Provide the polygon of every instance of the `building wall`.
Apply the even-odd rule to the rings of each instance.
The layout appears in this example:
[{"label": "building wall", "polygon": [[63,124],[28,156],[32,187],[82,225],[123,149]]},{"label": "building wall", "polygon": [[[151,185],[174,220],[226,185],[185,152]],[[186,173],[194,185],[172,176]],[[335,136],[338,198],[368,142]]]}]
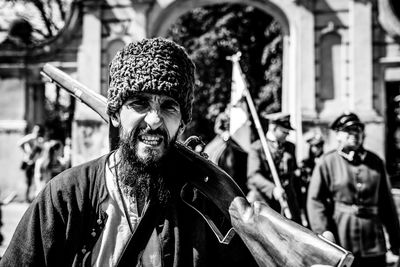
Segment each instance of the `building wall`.
[{"label": "building wall", "polygon": [[22,154],[18,147],[18,141],[23,135],[26,124],[24,118],[25,95],[24,90],[24,81],[17,78],[5,79],[0,79],[0,93],[3,97],[0,98],[0,169],[2,170],[0,176],[0,199],[6,196],[13,191],[25,192],[25,183],[24,174],[20,168],[20,166],[22,159]]},{"label": "building wall", "polygon": [[29,131],[33,125],[38,123],[43,124],[44,120],[44,105],[45,88],[44,83],[39,73],[43,65],[48,62],[71,74],[76,73],[77,61],[77,54],[82,32],[74,25],[79,23],[79,19],[76,13],[70,16],[70,21],[72,25],[66,26],[64,34],[55,38],[52,42],[48,42],[32,47],[28,50],[18,49],[13,50],[9,47],[1,47],[0,52],[0,92],[2,96],[0,99],[0,166],[1,170],[0,179],[0,200],[13,191],[16,191],[18,200],[25,200],[25,195],[26,185],[24,172],[20,168],[22,157],[22,152],[18,145],[18,141]]},{"label": "building wall", "polygon": [[[316,88],[315,99],[317,116],[313,118],[306,118],[306,128],[317,126],[327,127],[334,118],[342,112],[347,111],[356,112],[366,124],[366,147],[378,153],[381,157],[385,157],[385,111],[386,107],[385,98],[385,78],[383,74],[384,70],[381,60],[386,57],[393,57],[399,49],[399,44],[390,39],[382,28],[378,20],[379,12],[377,1],[329,0],[315,1],[313,10],[315,21],[315,78]],[[336,143],[333,133],[324,130],[328,137],[327,149],[335,147]],[[303,102],[303,106],[308,104]]]}]

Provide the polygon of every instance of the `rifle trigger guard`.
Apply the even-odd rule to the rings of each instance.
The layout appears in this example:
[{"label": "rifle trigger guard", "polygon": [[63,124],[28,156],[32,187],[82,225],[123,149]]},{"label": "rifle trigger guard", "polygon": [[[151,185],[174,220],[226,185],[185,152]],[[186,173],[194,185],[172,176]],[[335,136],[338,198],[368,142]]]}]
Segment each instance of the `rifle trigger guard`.
[{"label": "rifle trigger guard", "polygon": [[197,193],[193,190],[195,190],[200,193],[200,192],[193,187],[191,189],[189,184],[185,183],[181,190],[180,196],[184,203],[194,210],[204,219],[215,235],[220,243],[227,245],[228,245],[236,233],[232,226],[225,235],[221,233],[221,232],[213,221],[211,217],[208,215],[202,212],[199,208],[195,207],[192,203],[194,203],[194,197],[190,198],[192,199],[188,199],[185,196],[188,190],[192,192],[194,196]]}]

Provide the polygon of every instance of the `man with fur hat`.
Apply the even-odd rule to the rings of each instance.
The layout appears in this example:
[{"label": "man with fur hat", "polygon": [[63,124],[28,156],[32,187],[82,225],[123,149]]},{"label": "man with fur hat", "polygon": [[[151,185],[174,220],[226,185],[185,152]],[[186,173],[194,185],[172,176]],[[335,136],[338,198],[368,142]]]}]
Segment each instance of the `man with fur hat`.
[{"label": "man with fur hat", "polygon": [[119,147],[110,153],[92,161],[65,171],[50,181],[37,197],[24,215],[2,260],[0,266],[117,266],[168,266],[222,266],[215,262],[216,238],[212,244],[207,242],[209,230],[199,216],[182,201],[181,196],[183,181],[173,144],[179,135],[191,119],[194,79],[194,66],[183,48],[172,42],[161,38],[155,38],[129,44],[117,53],[110,65],[110,87],[108,93],[107,111],[113,126],[119,129]]},{"label": "man with fur hat", "polygon": [[282,197],[286,199],[292,216],[292,220],[301,223],[300,198],[300,185],[295,176],[295,171],[297,168],[295,153],[295,145],[286,139],[290,131],[294,130],[290,123],[290,115],[283,113],[266,114],[264,118],[268,120],[268,130],[266,134],[267,143],[282,185],[283,190],[274,184],[269,165],[263,150],[262,145],[260,140],[255,141],[251,146],[248,157],[247,179],[247,185],[249,190],[248,199],[250,202],[259,201],[263,201],[267,203],[274,209],[279,212],[282,210],[278,201]]},{"label": "man with fur hat", "polygon": [[387,229],[392,252],[398,254],[400,246],[400,229],[398,217],[391,193],[391,186],[386,176],[384,163],[378,156],[363,147],[364,137],[364,125],[355,113],[345,113],[338,117],[331,125],[331,129],[337,132],[338,148],[323,155],[316,165],[310,183],[308,192],[307,207],[311,228],[315,233],[322,233],[326,231],[332,232],[338,244],[354,254],[355,260],[352,266],[382,266],[386,266],[386,244],[383,226]]}]

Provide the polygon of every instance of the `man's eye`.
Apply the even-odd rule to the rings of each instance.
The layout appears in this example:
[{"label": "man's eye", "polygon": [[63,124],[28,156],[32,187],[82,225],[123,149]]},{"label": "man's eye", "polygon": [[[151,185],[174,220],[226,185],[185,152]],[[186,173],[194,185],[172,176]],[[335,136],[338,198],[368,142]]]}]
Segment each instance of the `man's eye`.
[{"label": "man's eye", "polygon": [[164,103],[161,108],[166,111],[171,112],[179,111],[179,106],[177,104],[173,103]]},{"label": "man's eye", "polygon": [[148,108],[149,105],[147,101],[136,100],[138,101],[134,101],[130,102],[127,106],[130,108],[134,109],[138,111],[144,110],[144,109]]},{"label": "man's eye", "polygon": [[179,109],[175,106],[170,105],[162,107],[166,110],[177,110]]}]

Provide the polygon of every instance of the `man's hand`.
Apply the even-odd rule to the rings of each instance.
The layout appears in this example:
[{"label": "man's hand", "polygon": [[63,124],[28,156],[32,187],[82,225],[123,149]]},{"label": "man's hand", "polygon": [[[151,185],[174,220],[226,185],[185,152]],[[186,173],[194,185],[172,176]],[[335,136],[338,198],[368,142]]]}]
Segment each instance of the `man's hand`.
[{"label": "man's hand", "polygon": [[[321,235],[328,240],[334,243],[335,243],[335,239],[333,233],[329,231],[326,231],[321,234]],[[334,267],[330,265],[325,265],[317,264],[315,265],[310,266],[313,267]]]},{"label": "man's hand", "polygon": [[276,187],[273,189],[273,193],[274,199],[278,201],[283,198],[284,199],[286,199],[286,195],[284,190],[282,190],[284,189],[280,187]]},{"label": "man's hand", "polygon": [[336,243],[335,237],[334,237],[333,233],[329,231],[326,231],[321,234],[321,235],[328,240],[334,243]]}]

